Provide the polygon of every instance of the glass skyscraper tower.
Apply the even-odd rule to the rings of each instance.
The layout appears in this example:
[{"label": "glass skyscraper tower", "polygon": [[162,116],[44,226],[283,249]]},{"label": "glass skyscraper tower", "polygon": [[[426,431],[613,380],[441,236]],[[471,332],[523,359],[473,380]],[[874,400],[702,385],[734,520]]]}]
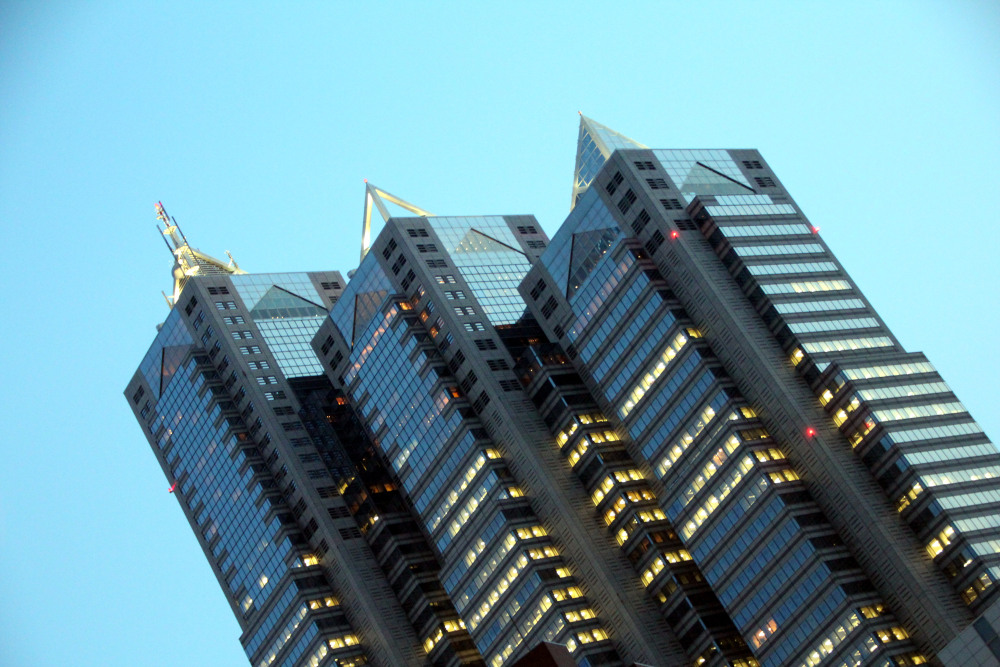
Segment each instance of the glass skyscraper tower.
[{"label": "glass skyscraper tower", "polygon": [[[363,259],[346,285],[339,273],[250,274],[192,249],[171,219],[158,208],[176,263],[172,310],[125,392],[244,630],[241,640],[253,665],[509,665],[542,641],[565,644],[579,665],[839,665],[989,664],[999,658],[1000,455],[924,356],[903,350],[756,150],[652,150],[582,116],[570,215],[550,241],[532,216],[437,217],[368,184]],[[369,248],[368,229],[374,210],[387,221]],[[386,201],[404,207],[409,214],[391,218]]]}]

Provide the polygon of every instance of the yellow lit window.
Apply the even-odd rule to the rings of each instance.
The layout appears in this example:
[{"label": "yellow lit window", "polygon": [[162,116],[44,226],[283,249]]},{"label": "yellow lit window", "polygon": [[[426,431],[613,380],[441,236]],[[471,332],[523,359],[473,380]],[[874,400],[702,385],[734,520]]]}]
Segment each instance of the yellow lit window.
[{"label": "yellow lit window", "polygon": [[790,359],[793,366],[797,366],[804,358],[804,353],[800,348],[796,348],[791,355]]},{"label": "yellow lit window", "polygon": [[559,556],[558,552],[554,547],[548,546],[529,549],[528,552],[529,557],[534,560],[549,558]]},{"label": "yellow lit window", "polygon": [[552,592],[552,596],[556,601],[560,601],[582,597],[582,591],[576,586],[563,589],[557,589]]},{"label": "yellow lit window", "polygon": [[948,525],[940,532],[936,538],[931,540],[927,547],[927,551],[933,559],[942,552],[951,542],[955,535],[955,531],[953,527]]},{"label": "yellow lit window", "polygon": [[772,618],[755,632],[751,637],[751,642],[757,649],[766,642],[768,638],[776,632],[777,628],[776,622]]},{"label": "yellow lit window", "polygon": [[528,528],[517,528],[516,533],[519,539],[526,540],[535,537],[541,537],[547,535],[547,534],[543,527],[539,526],[533,526]]},{"label": "yellow lit window", "polygon": [[874,632],[882,643],[890,643],[890,642],[903,640],[909,637],[908,633],[901,627],[894,627],[887,629],[878,629]]},{"label": "yellow lit window", "polygon": [[328,644],[331,649],[337,649],[357,645],[359,642],[356,636],[350,634],[328,640]]},{"label": "yellow lit window", "polygon": [[466,628],[465,624],[463,620],[459,619],[460,620],[448,620],[444,622],[444,628],[446,632],[455,632]]},{"label": "yellow lit window", "polygon": [[319,561],[318,557],[309,553],[308,555],[303,556],[302,561],[305,566],[311,566],[318,565]]},{"label": "yellow lit window", "polygon": [[922,493],[923,488],[919,482],[913,485],[910,490],[898,499],[896,505],[899,512],[903,511]]},{"label": "yellow lit window", "polygon": [[880,603],[877,604],[860,608],[862,615],[867,619],[874,619],[884,614],[884,605]]},{"label": "yellow lit window", "polygon": [[567,622],[577,622],[595,618],[596,616],[592,609],[587,608],[576,610],[565,611],[564,616]]},{"label": "yellow lit window", "polygon": [[782,470],[780,471],[772,472],[768,473],[769,477],[773,483],[778,484],[786,482],[798,480],[799,478],[795,472],[791,470]]}]

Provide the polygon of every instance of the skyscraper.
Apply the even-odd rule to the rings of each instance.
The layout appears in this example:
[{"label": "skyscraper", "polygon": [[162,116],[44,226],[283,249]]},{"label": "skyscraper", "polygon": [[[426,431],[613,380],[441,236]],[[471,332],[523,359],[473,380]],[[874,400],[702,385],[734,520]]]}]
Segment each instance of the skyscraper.
[{"label": "skyscraper", "polygon": [[[194,250],[160,207],[175,265],[172,311],[125,392],[244,630],[241,640],[253,665],[508,665],[542,641],[565,643],[579,665],[908,665],[995,655],[1000,567],[1000,456],[923,355],[903,350],[761,157],[753,150],[653,150],[582,116],[570,215],[550,241],[532,216],[439,217],[367,184],[362,262],[346,286],[339,273],[253,274]],[[370,222],[376,212],[386,224],[370,245]],[[387,202],[407,212],[392,218]]]}]

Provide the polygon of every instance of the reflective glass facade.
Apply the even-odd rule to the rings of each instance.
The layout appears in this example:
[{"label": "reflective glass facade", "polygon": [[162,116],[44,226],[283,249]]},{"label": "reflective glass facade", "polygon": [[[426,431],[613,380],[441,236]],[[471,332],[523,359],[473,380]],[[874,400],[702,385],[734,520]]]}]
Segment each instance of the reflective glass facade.
[{"label": "reflective glass facade", "polygon": [[316,376],[322,373],[310,344],[327,312],[322,298],[307,273],[287,274],[249,274],[233,276],[232,281],[262,335],[266,340],[282,371],[286,377]]},{"label": "reflective glass facade", "polygon": [[[513,518],[505,508],[522,494],[496,443],[468,417],[468,404],[453,380],[442,371],[444,364],[430,340],[444,337],[435,318],[434,296],[445,296],[438,303],[448,302],[445,289],[454,283],[435,281],[436,270],[423,270],[416,304],[386,298],[403,290],[393,287],[382,262],[398,262],[392,253],[382,254],[376,242],[331,314],[346,358],[342,378],[347,395],[406,495],[410,498],[441,565],[440,580],[485,664],[500,667],[537,641],[558,639],[577,643],[562,610],[568,606],[579,609],[588,603],[537,519],[525,507]],[[427,224],[447,250],[448,268],[468,289],[461,299],[488,314],[490,324],[509,324],[522,316],[525,307],[516,290],[529,265],[511,226],[501,217],[489,218],[429,218]],[[380,306],[366,310],[363,322],[351,294],[382,294]],[[601,642],[601,633],[590,613],[585,620],[589,641]],[[390,223],[380,240],[400,230]],[[456,326],[452,337],[473,335]],[[436,651],[436,639],[427,637],[429,652]],[[389,249],[403,244],[402,238],[393,239]],[[554,579],[541,576],[558,571]],[[515,299],[519,307],[508,308]]]},{"label": "reflective glass facade", "polygon": [[190,278],[125,393],[239,620],[248,659],[258,667],[401,665],[504,667],[544,640],[565,644],[577,664],[588,667],[654,664],[718,667],[908,666],[934,662],[976,622],[978,637],[993,637],[1000,577],[1000,454],[926,357],[902,348],[756,150],[651,150],[585,117],[581,120],[571,213],[550,241],[531,216],[411,217],[389,219],[345,288],[335,273],[209,275]]},{"label": "reflective glass facade", "polygon": [[524,304],[519,295],[517,289],[529,267],[529,262],[509,224],[501,216],[481,217],[438,217],[430,218],[431,225],[445,246],[444,250],[461,273],[488,319],[494,326],[510,324],[520,319],[524,312]]}]

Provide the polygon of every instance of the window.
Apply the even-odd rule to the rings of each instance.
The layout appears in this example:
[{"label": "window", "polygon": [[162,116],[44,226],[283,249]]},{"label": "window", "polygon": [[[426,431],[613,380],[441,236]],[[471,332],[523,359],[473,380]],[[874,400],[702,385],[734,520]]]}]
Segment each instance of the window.
[{"label": "window", "polygon": [[489,396],[485,392],[481,392],[479,396],[473,404],[473,408],[478,412],[480,412],[489,404],[491,400]]},{"label": "window", "polygon": [[537,234],[537,229],[533,226],[517,226],[517,232],[523,235],[530,234]]},{"label": "window", "polygon": [[397,246],[395,240],[390,238],[388,242],[382,252],[384,259],[388,260],[390,256]]},{"label": "window", "polygon": [[452,275],[436,275],[435,278],[438,284],[455,284],[457,279]]},{"label": "window", "polygon": [[417,249],[419,253],[424,253],[437,252],[438,250],[436,244],[430,243],[425,244],[417,244]]},{"label": "window", "polygon": [[655,170],[656,168],[654,163],[650,161],[635,161],[634,164],[638,170]]},{"label": "window", "polygon": [[204,320],[204,311],[201,311],[192,323],[195,330],[199,329]]},{"label": "window", "polygon": [[634,202],[636,201],[636,195],[630,188],[618,202],[617,206],[622,214],[626,213]]},{"label": "window", "polygon": [[447,299],[452,300],[462,300],[466,299],[464,291],[446,291],[445,294]]},{"label": "window", "polygon": [[134,394],[132,398],[134,403],[137,404],[145,394],[145,389],[141,385]]},{"label": "window", "polygon": [[614,194],[618,186],[623,182],[623,178],[620,172],[616,172],[609,182],[606,186],[606,190],[610,196],[610,194]]},{"label": "window", "polygon": [[251,331],[232,331],[231,335],[234,340],[249,339],[253,339],[254,337]]},{"label": "window", "polygon": [[467,322],[463,324],[465,330],[470,332],[479,331],[484,331],[485,328],[482,322],[473,322],[471,323]]},{"label": "window", "polygon": [[429,268],[443,268],[447,267],[447,263],[442,259],[429,259],[424,261]]},{"label": "window", "polygon": [[218,310],[233,310],[237,309],[236,304],[232,301],[225,302],[215,302],[215,305]]},{"label": "window", "polygon": [[474,341],[476,346],[480,351],[497,350],[497,345],[493,340],[485,339],[478,339]]},{"label": "window", "polygon": [[192,298],[185,308],[185,312],[189,317],[198,303],[196,297],[192,297]]},{"label": "window", "polygon": [[408,228],[406,231],[411,238],[424,237],[428,237],[428,233],[426,229],[420,228]]},{"label": "window", "polygon": [[776,187],[775,181],[770,177],[755,177],[754,180],[758,187]]},{"label": "window", "polygon": [[248,364],[250,369],[254,370],[265,369],[269,369],[269,364],[265,359],[260,361],[249,361]]},{"label": "window", "polygon": [[259,376],[255,378],[259,385],[277,384],[277,380],[275,376]]},{"label": "window", "polygon": [[660,199],[661,205],[667,210],[679,210],[683,209],[683,207],[678,199]]},{"label": "window", "polygon": [[551,317],[553,313],[557,306],[557,302],[551,295],[543,306],[541,310],[543,316],[547,319]]},{"label": "window", "polygon": [[646,242],[645,247],[646,251],[651,255],[655,253],[656,249],[664,242],[664,236],[660,230],[656,230],[650,239]]},{"label": "window", "polygon": [[509,370],[509,365],[507,361],[503,359],[495,359],[493,360],[488,360],[487,363],[490,369],[495,371],[502,370]]},{"label": "window", "polygon": [[755,160],[745,160],[741,162],[745,168],[750,169],[763,169],[762,165],[759,161]]},{"label": "window", "polygon": [[406,258],[401,254],[395,261],[391,268],[394,275],[398,275],[398,274],[401,269],[407,262]]},{"label": "window", "polygon": [[659,189],[669,189],[667,182],[662,178],[647,178],[646,181],[649,187],[654,190]]},{"label": "window", "polygon": [[240,351],[242,355],[260,354],[261,352],[260,347],[255,345],[250,346],[246,346],[240,347]]},{"label": "window", "polygon": [[460,316],[464,316],[475,315],[475,309],[469,306],[455,306],[454,309],[455,314]]},{"label": "window", "polygon": [[540,279],[532,289],[530,293],[533,299],[537,300],[541,294],[545,290],[547,286],[544,280]]},{"label": "window", "polygon": [[408,270],[407,274],[401,282],[403,290],[408,290],[411,282],[415,279],[415,275],[412,270]]},{"label": "window", "polygon": [[333,336],[327,336],[324,342],[321,347],[321,352],[323,355],[327,355],[332,346],[334,342]]},{"label": "window", "polygon": [[265,392],[265,396],[268,401],[272,401],[286,398],[286,392],[279,390],[272,392]]},{"label": "window", "polygon": [[242,316],[228,316],[223,319],[227,325],[243,324],[246,322]]},{"label": "window", "polygon": [[636,235],[639,235],[651,218],[647,211],[643,208],[631,224],[632,229]]},{"label": "window", "polygon": [[335,280],[330,282],[321,282],[322,289],[327,290],[336,290],[341,289],[341,284]]}]

